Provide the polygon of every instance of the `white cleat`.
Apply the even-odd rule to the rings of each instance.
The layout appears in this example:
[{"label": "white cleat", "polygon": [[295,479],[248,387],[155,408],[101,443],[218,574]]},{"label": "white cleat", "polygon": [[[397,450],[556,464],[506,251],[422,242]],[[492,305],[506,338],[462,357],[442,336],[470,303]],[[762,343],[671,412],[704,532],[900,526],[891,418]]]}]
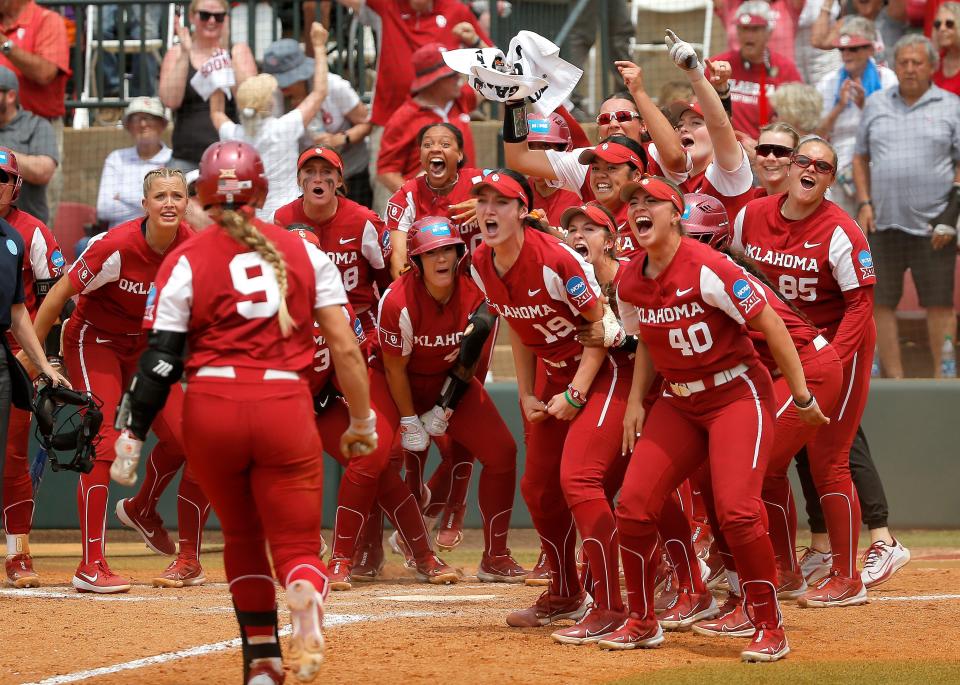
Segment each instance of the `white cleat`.
[{"label": "white cleat", "polygon": [[895,573],[906,565],[911,559],[910,551],[894,538],[893,545],[888,545],[882,541],[875,542],[868,549],[864,558],[864,565],[861,574],[861,579],[865,588],[872,588],[890,579]]},{"label": "white cleat", "polygon": [[324,651],[325,641],[322,633],[323,615],[323,603],[322,596],[311,583],[305,580],[296,580],[287,587],[286,596],[292,627],[288,659],[288,664],[295,677],[301,682],[311,682],[316,678],[324,659]]}]

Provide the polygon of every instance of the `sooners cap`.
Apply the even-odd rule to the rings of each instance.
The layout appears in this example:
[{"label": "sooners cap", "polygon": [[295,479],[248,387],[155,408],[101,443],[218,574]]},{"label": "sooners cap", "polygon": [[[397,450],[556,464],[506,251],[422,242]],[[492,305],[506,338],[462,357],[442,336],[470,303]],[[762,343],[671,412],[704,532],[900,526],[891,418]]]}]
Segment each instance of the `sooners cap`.
[{"label": "sooners cap", "polygon": [[471,195],[478,195],[480,191],[484,187],[489,187],[493,189],[501,195],[508,198],[517,199],[526,204],[528,203],[528,198],[526,193],[522,186],[514,179],[510,175],[493,172],[486,175],[471,188]]},{"label": "sooners cap", "polygon": [[685,206],[682,192],[664,178],[657,176],[645,176],[641,181],[628,183],[623,186],[620,192],[620,201],[627,202],[634,196],[636,192],[641,190],[658,199],[672,202],[679,212],[683,213]]},{"label": "sooners cap", "polygon": [[833,45],[835,48],[848,47],[852,48],[857,47],[870,46],[874,44],[873,41],[866,37],[853,33],[844,33],[842,28],[840,35],[834,40]]},{"label": "sooners cap", "polygon": [[641,172],[645,170],[645,165],[642,159],[632,150],[628,147],[615,142],[604,142],[590,149],[585,150],[580,153],[578,160],[581,164],[589,165],[597,158],[601,159],[609,163],[614,164],[630,163]]},{"label": "sooners cap", "polygon": [[563,229],[567,230],[570,223],[575,216],[582,215],[586,216],[591,222],[606,227],[611,234],[616,235],[617,231],[616,227],[607,214],[597,206],[591,203],[570,207],[563,211],[560,218],[560,224]]},{"label": "sooners cap", "polygon": [[737,10],[735,18],[735,25],[740,26],[757,26],[770,27],[773,19],[772,14],[768,3],[752,1],[741,4]]},{"label": "sooners cap", "polygon": [[699,104],[694,102],[677,101],[670,104],[666,109],[666,113],[671,122],[675,124],[679,122],[683,114],[687,111],[691,111],[702,118],[704,116]]},{"label": "sooners cap", "polygon": [[447,65],[443,58],[444,47],[438,43],[428,43],[417,49],[412,56],[412,62],[414,77],[410,87],[410,93],[414,95],[440,80],[447,77],[457,75],[457,73]]},{"label": "sooners cap", "polygon": [[297,166],[298,171],[309,161],[313,159],[322,159],[328,162],[336,168],[343,175],[343,163],[339,154],[334,149],[323,147],[311,147],[303,152],[298,159]]}]

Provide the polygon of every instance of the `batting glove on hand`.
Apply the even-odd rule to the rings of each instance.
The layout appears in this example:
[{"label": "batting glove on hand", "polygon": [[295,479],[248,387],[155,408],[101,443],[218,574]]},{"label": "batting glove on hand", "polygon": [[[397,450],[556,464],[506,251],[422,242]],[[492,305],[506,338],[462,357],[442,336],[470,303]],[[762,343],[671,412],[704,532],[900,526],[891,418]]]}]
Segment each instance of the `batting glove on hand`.
[{"label": "batting glove on hand", "polygon": [[115,443],[115,460],[111,465],[110,472],[111,478],[117,483],[127,486],[133,486],[137,480],[137,468],[142,448],[144,442],[133,436],[128,430],[123,430]]},{"label": "batting glove on hand", "polygon": [[448,428],[449,420],[453,413],[451,409],[444,409],[436,405],[420,417],[426,431],[430,436],[437,437],[444,435]]},{"label": "batting glove on hand", "polygon": [[703,77],[704,73],[704,66],[700,61],[692,45],[682,40],[671,30],[666,30],[665,42],[668,48],[670,57],[676,66],[688,72],[688,77],[693,81]]},{"label": "batting glove on hand", "polygon": [[430,442],[430,438],[423,424],[418,416],[407,416],[400,419],[401,442],[402,448],[408,451],[417,452],[425,450],[429,447]]},{"label": "batting glove on hand", "polygon": [[354,456],[365,455],[374,451],[378,445],[378,435],[376,431],[377,416],[372,409],[366,419],[358,419],[351,416],[350,427],[341,435],[340,444],[341,453],[348,459]]}]

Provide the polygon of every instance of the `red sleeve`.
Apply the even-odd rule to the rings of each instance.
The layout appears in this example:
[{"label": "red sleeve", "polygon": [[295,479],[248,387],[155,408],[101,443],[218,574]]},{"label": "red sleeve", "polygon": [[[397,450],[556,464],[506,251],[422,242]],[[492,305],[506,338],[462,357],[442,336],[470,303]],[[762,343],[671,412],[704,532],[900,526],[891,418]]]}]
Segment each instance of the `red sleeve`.
[{"label": "red sleeve", "polygon": [[99,276],[104,264],[111,255],[119,249],[109,233],[102,234],[103,238],[91,240],[79,259],[73,264],[67,274],[71,284],[75,290],[81,293]]},{"label": "red sleeve", "polygon": [[277,225],[285,228],[293,223],[293,217],[292,208],[289,204],[281,207],[276,210],[273,217],[273,223]]},{"label": "red sleeve", "polygon": [[69,48],[64,20],[62,16],[54,12],[43,10],[41,14],[37,29],[37,37],[34,47],[34,53],[53,63],[59,70],[68,75],[72,73],[69,60]]},{"label": "red sleeve", "polygon": [[831,344],[837,352],[842,362],[846,364],[860,348],[866,332],[874,325],[872,320],[874,299],[873,286],[864,286],[843,292],[846,307],[845,311]]},{"label": "red sleeve", "polygon": [[394,116],[384,129],[377,161],[377,172],[381,175],[388,172],[405,173],[405,163],[417,132],[410,130],[409,121],[407,117]]},{"label": "red sleeve", "polygon": [[399,224],[402,217],[407,206],[406,196],[407,190],[407,183],[404,183],[391,197],[388,201],[385,214],[386,218],[385,225],[385,230],[399,230]]},{"label": "red sleeve", "polygon": [[459,103],[462,109],[466,113],[470,113],[477,107],[477,94],[470,85],[465,83],[461,89],[461,94],[459,99]]},{"label": "red sleeve", "polygon": [[592,143],[583,130],[580,124],[565,107],[561,105],[555,111],[561,115],[568,125],[572,138],[572,149],[591,147]]},{"label": "red sleeve", "polygon": [[380,346],[383,352],[394,356],[403,356],[407,347],[406,354],[409,354],[409,345],[405,345],[405,335],[402,329],[400,320],[402,307],[399,301],[398,292],[392,290],[386,293],[380,304],[380,310],[378,321],[377,333]]}]

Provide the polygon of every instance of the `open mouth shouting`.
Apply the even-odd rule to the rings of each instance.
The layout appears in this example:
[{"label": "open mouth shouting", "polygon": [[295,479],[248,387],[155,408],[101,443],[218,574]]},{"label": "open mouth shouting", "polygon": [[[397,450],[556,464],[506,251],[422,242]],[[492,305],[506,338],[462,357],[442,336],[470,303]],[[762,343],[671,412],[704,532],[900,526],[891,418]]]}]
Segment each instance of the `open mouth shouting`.
[{"label": "open mouth shouting", "polygon": [[578,238],[571,246],[573,250],[580,254],[585,259],[589,257],[589,248],[586,242],[583,238]]},{"label": "open mouth shouting", "polygon": [[439,154],[432,154],[429,158],[427,172],[432,179],[443,180],[447,177],[447,162],[443,155]]},{"label": "open mouth shouting", "polygon": [[695,142],[694,137],[690,134],[682,134],[680,138],[681,145],[684,150],[689,150],[694,146]]},{"label": "open mouth shouting", "polygon": [[809,173],[802,173],[800,179],[800,184],[804,189],[809,190],[813,189],[816,185],[816,179],[814,175]]},{"label": "open mouth shouting", "polygon": [[647,215],[641,215],[634,217],[635,230],[636,236],[641,237],[650,232],[653,227],[653,218]]},{"label": "open mouth shouting", "polygon": [[479,223],[484,238],[491,239],[495,239],[499,233],[499,226],[497,221],[493,219],[488,219]]}]

